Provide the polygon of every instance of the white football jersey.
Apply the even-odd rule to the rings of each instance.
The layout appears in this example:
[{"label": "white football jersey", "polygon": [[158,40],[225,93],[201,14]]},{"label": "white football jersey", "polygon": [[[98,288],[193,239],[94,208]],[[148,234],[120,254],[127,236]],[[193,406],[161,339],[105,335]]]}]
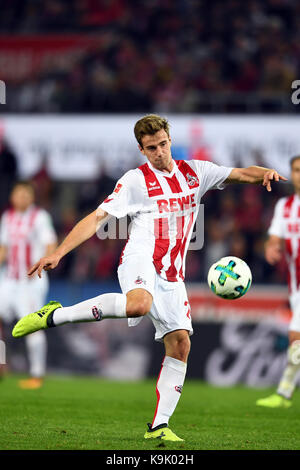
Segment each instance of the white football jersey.
[{"label": "white football jersey", "polygon": [[56,235],[51,220],[50,215],[44,210],[32,204],[25,212],[19,212],[13,209],[6,210],[1,217],[0,228],[0,245],[7,246],[7,254],[5,274],[9,279],[26,279],[28,269],[45,254],[46,245],[56,243]]},{"label": "white football jersey", "polygon": [[201,198],[208,189],[224,189],[223,183],[229,175],[232,169],[227,167],[219,166],[210,162],[193,160],[187,161],[181,160],[173,161],[173,168],[170,174],[156,169],[148,162],[138,168],[130,170],[119,179],[112,194],[105,199],[99,207],[108,213],[118,218],[128,215],[131,217],[131,228],[129,238],[123,250],[120,260],[120,265],[128,255],[139,254],[143,257],[150,256],[159,275],[168,281],[174,282],[184,280],[186,255],[198,211]]},{"label": "white football jersey", "polygon": [[285,252],[289,270],[288,282],[290,293],[292,294],[299,290],[300,282],[300,200],[299,195],[295,194],[291,196],[279,199],[275,207],[274,214],[268,232],[269,235],[275,235],[281,238],[285,241]]}]

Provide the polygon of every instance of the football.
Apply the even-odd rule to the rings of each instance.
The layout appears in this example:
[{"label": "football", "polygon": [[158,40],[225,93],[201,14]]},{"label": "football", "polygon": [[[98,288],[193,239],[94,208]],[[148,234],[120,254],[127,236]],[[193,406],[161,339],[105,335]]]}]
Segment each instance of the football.
[{"label": "football", "polygon": [[208,285],[214,294],[225,299],[236,299],[241,297],[246,294],[250,287],[252,282],[252,274],[250,269],[246,262],[239,258],[232,256],[228,256],[222,258],[211,266],[208,273]]}]

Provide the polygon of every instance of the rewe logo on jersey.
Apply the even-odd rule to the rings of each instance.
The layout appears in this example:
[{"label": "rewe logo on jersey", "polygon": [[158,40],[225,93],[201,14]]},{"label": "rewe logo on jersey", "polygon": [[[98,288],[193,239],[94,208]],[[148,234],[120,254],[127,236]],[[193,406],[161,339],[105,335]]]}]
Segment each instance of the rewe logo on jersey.
[{"label": "rewe logo on jersey", "polygon": [[184,196],[176,198],[170,198],[169,200],[165,199],[161,199],[157,200],[158,210],[159,208],[159,213],[168,212],[172,212],[181,211],[192,208],[196,206],[196,203],[194,202],[195,194],[191,194],[191,195]]},{"label": "rewe logo on jersey", "polygon": [[289,233],[299,233],[300,231],[300,223],[289,223],[288,225],[287,223],[287,228]]}]

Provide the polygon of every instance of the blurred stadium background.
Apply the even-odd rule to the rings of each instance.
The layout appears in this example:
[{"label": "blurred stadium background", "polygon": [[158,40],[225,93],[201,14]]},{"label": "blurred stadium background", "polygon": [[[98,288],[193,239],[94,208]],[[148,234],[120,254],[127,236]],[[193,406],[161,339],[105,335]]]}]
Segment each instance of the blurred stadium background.
[{"label": "blurred stadium background", "polygon": [[[0,22],[0,79],[6,83],[6,105],[0,105],[0,212],[6,209],[11,186],[18,178],[29,178],[35,185],[38,203],[51,212],[60,241],[76,222],[99,204],[113,189],[116,181],[125,171],[142,163],[133,134],[133,123],[144,114],[155,111],[167,117],[171,124],[174,158],[203,159],[230,166],[247,166],[253,164],[274,167],[285,176],[289,176],[289,157],[300,152],[299,107],[291,102],[292,82],[300,77],[300,3],[296,0],[198,1],[172,0],[79,0],[68,2],[61,0],[2,0]],[[272,268],[264,261],[263,244],[277,198],[292,192],[291,184],[277,184],[270,195],[261,187],[231,186],[223,192],[212,191],[205,196],[205,241],[203,250],[188,252],[186,275],[195,330],[187,376],[220,385],[246,384],[252,386],[265,386],[277,383],[285,361],[289,315],[286,282],[286,266],[283,262]],[[48,332],[49,350],[48,373],[81,373],[117,379],[136,380],[157,375],[163,352],[162,346],[153,342],[153,325],[145,319],[137,328],[129,329],[125,321],[106,321],[99,325],[87,324],[64,327]],[[65,258],[57,269],[50,274],[51,286],[49,297],[68,305],[103,292],[119,290],[116,271],[124,240],[99,240],[94,237]],[[229,254],[240,257],[247,261],[253,273],[253,286],[245,298],[233,302],[219,300],[209,292],[206,282],[207,269],[216,259]],[[10,339],[10,327],[4,329],[10,371],[26,371],[26,360],[23,341],[14,342]]]}]

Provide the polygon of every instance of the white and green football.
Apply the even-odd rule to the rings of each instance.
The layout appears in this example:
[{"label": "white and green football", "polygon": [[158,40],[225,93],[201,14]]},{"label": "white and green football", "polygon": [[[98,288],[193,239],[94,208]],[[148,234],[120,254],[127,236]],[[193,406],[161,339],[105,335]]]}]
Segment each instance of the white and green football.
[{"label": "white and green football", "polygon": [[246,294],[250,287],[252,282],[252,274],[250,269],[246,262],[237,257],[231,256],[227,256],[222,258],[211,266],[208,273],[208,284],[213,293],[222,298],[227,299],[236,299],[241,297]]}]

